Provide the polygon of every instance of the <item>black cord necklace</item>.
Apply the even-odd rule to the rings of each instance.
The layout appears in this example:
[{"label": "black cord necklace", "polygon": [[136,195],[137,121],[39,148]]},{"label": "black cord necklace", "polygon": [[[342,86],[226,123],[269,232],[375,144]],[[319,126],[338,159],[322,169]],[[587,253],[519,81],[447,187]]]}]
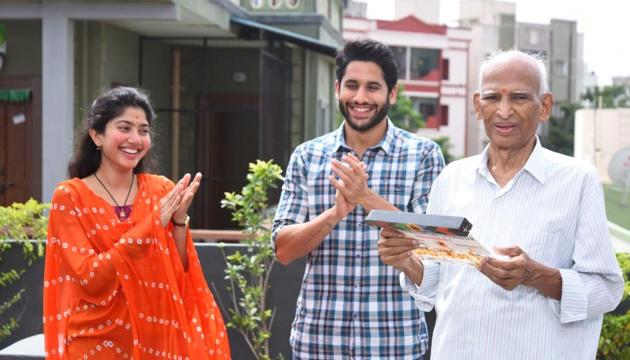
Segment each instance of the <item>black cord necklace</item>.
[{"label": "black cord necklace", "polygon": [[109,190],[107,188],[104,183],[98,177],[95,172],[94,175],[97,180],[107,193],[116,205],[114,206],[114,210],[117,216],[121,220],[126,220],[130,216],[131,210],[131,206],[127,206],[127,202],[134,184],[134,179],[135,177],[132,173],[131,183],[126,197],[124,202],[122,206],[120,206]]}]

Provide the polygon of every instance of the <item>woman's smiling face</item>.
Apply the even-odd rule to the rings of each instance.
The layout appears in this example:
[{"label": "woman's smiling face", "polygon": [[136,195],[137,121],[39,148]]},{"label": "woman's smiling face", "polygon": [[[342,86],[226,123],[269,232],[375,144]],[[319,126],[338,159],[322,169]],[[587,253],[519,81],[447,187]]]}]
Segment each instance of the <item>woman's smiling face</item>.
[{"label": "woman's smiling face", "polygon": [[101,147],[101,168],[103,165],[122,171],[126,171],[133,170],[147,153],[151,147],[150,126],[144,110],[139,107],[127,107],[120,115],[115,117],[108,122],[104,131],[102,134],[97,134],[95,130],[91,129],[90,134],[96,145]]}]

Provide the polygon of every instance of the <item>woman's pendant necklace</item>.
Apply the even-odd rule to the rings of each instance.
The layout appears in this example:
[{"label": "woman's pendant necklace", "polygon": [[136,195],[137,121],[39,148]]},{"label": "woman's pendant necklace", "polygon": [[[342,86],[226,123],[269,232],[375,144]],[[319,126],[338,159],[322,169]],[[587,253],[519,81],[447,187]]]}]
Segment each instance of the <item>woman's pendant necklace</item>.
[{"label": "woman's pendant necklace", "polygon": [[114,210],[117,216],[121,220],[127,220],[131,213],[131,206],[127,205],[127,202],[134,184],[134,179],[135,177],[133,173],[132,176],[131,183],[126,197],[124,202],[121,207],[111,193],[104,184],[94,172],[94,176],[107,193],[116,205],[114,206]]},{"label": "woman's pendant necklace", "polygon": [[131,212],[131,207],[127,205],[123,206],[114,206],[114,210],[119,219],[123,220],[127,219]]}]

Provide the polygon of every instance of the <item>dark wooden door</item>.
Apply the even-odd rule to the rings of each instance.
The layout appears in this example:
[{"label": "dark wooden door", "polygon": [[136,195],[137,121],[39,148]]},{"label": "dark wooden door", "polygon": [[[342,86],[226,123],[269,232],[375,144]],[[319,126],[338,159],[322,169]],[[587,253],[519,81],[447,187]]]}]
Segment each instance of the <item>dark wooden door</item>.
[{"label": "dark wooden door", "polygon": [[200,108],[197,125],[197,167],[204,175],[194,203],[195,209],[195,227],[209,229],[222,229],[235,228],[238,226],[231,222],[231,212],[226,209],[222,209],[220,204],[226,192],[239,192],[246,183],[248,164],[258,158],[259,100],[257,94],[235,94],[224,93],[208,95],[200,98]]},{"label": "dark wooden door", "polygon": [[32,197],[41,200],[41,112],[40,83],[39,79],[29,78],[0,78],[0,89],[31,89],[32,97],[27,101],[20,103],[0,101],[0,205],[5,206],[17,202],[24,202]]}]

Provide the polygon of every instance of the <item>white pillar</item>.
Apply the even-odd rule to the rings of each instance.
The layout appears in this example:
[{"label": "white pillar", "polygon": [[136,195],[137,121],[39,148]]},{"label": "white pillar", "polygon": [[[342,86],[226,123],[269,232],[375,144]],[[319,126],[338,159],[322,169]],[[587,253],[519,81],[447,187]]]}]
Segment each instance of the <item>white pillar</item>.
[{"label": "white pillar", "polygon": [[73,88],[74,82],[73,73],[74,51],[73,40],[74,36],[73,27],[73,21],[56,9],[50,7],[44,8],[42,19],[42,200],[47,202],[51,199],[55,185],[67,177],[67,165],[72,153],[74,127],[73,100],[74,93]]}]

